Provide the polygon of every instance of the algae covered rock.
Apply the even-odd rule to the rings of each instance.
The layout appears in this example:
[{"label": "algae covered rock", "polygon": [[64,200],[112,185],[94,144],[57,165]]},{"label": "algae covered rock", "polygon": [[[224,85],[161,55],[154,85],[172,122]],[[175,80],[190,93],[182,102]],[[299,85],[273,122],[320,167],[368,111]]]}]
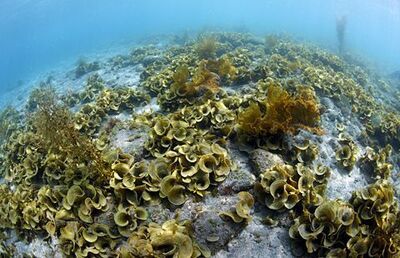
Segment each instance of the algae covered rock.
[{"label": "algae covered rock", "polygon": [[199,213],[193,223],[194,229],[194,235],[198,242],[208,247],[213,254],[220,250],[224,248],[240,230],[243,226],[238,224],[226,222],[216,212],[208,211],[203,212]]},{"label": "algae covered rock", "polygon": [[250,161],[254,169],[251,171],[257,176],[270,168],[275,165],[281,164],[285,163],[284,162],[280,156],[276,154],[274,154],[266,150],[262,149],[255,149],[257,150],[253,150],[250,154]]},{"label": "algae covered rock", "polygon": [[287,233],[287,227],[278,227],[266,228],[265,225],[259,222],[252,222],[231,241],[227,244],[226,248],[216,253],[214,257],[219,258],[234,257],[232,258],[249,257],[279,257],[283,258],[290,257],[288,258],[299,257],[308,257],[303,250],[299,251],[295,249]]},{"label": "algae covered rock", "polygon": [[241,191],[247,191],[253,188],[254,184],[256,181],[256,177],[252,173],[252,169],[249,163],[249,159],[247,154],[239,150],[238,147],[231,143],[232,144],[228,144],[228,149],[234,163],[233,164],[235,167],[225,180],[218,186],[218,192],[222,195],[233,195]]},{"label": "algae covered rock", "polygon": [[228,195],[233,193],[237,193],[241,191],[246,191],[252,189],[256,180],[256,179],[253,174],[251,174],[249,170],[238,168],[230,173],[228,177],[218,186],[218,192],[222,195]]}]

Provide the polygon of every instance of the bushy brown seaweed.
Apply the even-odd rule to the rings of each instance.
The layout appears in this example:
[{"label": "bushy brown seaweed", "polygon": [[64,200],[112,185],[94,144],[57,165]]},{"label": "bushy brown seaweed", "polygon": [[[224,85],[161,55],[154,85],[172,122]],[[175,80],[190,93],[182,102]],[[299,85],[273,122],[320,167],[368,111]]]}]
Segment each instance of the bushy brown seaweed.
[{"label": "bushy brown seaweed", "polygon": [[50,88],[46,88],[46,97],[37,100],[36,111],[30,115],[29,119],[33,130],[38,137],[39,145],[46,151],[55,155],[59,155],[76,166],[86,165],[91,172],[91,177],[99,179],[106,173],[107,169],[100,152],[97,150],[95,145],[88,136],[82,134],[75,128],[73,115],[66,106],[57,102],[55,92]]},{"label": "bushy brown seaweed", "polygon": [[202,59],[211,59],[215,57],[216,56],[216,52],[218,47],[218,43],[215,37],[209,36],[204,36],[199,39],[196,45],[196,47],[195,49],[198,56]]},{"label": "bushy brown seaweed", "polygon": [[270,134],[289,133],[295,134],[300,129],[304,129],[318,134],[322,134],[322,130],[318,125],[320,118],[320,113],[318,104],[315,93],[312,89],[304,87],[298,87],[295,95],[292,95],[278,85],[270,85],[268,89],[267,97],[259,102],[250,104],[248,108],[242,111],[238,116],[238,124],[241,131],[247,134],[255,136],[261,136]]},{"label": "bushy brown seaweed", "polygon": [[198,65],[198,66],[191,77],[188,66],[182,66],[178,67],[173,75],[173,82],[169,90],[167,90],[164,94],[160,95],[158,101],[162,108],[170,111],[186,105],[192,105],[195,103],[202,103],[208,99],[212,99],[220,90],[220,76],[216,73],[210,71],[207,66],[207,61],[203,60]]}]

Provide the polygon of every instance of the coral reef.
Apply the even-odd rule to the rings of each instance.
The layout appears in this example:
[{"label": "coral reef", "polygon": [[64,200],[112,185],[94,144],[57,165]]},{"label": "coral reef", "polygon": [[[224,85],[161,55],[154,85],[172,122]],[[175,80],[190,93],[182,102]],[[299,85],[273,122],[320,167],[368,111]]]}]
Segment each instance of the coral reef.
[{"label": "coral reef", "polygon": [[[187,35],[181,38],[174,36],[163,46],[146,44],[133,49],[130,53],[91,63],[81,62],[71,76],[46,80],[25,97],[23,106],[5,108],[0,114],[0,253],[2,257],[34,256],[97,257],[276,257],[397,257],[400,253],[399,169],[400,114],[392,104],[381,101],[391,91],[388,83],[364,67],[311,45],[272,35],[263,40],[249,34],[216,32],[201,35],[194,41]],[[65,85],[70,83],[80,88],[67,90]],[[341,189],[356,181],[349,189]]]}]

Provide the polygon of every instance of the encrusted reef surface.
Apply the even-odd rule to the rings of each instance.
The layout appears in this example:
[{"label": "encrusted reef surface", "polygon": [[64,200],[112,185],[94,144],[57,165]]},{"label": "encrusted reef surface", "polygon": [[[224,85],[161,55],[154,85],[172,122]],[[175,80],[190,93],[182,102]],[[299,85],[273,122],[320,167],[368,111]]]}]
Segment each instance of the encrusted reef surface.
[{"label": "encrusted reef surface", "polygon": [[0,115],[0,176],[0,257],[341,257],[396,257],[400,256],[399,165],[400,132],[399,93],[387,80],[348,56],[340,57],[312,45],[272,35],[262,39],[249,34],[217,32],[201,34],[196,37],[169,37],[165,44],[147,43],[135,48],[128,54],[86,62],[81,60],[74,70],[50,77],[20,99],[17,106],[4,108]]}]

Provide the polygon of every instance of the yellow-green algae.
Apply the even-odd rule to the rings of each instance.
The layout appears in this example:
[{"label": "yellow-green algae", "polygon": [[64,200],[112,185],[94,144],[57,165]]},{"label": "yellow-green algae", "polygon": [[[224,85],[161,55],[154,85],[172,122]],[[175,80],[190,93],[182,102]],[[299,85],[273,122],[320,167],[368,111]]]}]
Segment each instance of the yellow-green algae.
[{"label": "yellow-green algae", "polygon": [[248,192],[243,191],[238,193],[238,199],[239,199],[234,209],[227,211],[220,212],[220,216],[222,217],[229,218],[236,223],[246,222],[246,223],[250,222],[252,218],[251,219],[250,211],[251,209],[254,205],[254,199],[252,195]]},{"label": "yellow-green algae", "polygon": [[[292,164],[276,165],[261,174],[256,190],[257,198],[273,210],[295,210],[296,218],[289,232],[291,237],[305,243],[308,252],[331,257],[396,257],[400,250],[399,213],[392,187],[388,180],[393,167],[388,160],[391,150],[390,143],[397,152],[399,145],[400,115],[388,107],[378,103],[365,87],[372,78],[366,72],[325,51],[272,36],[268,37],[265,44],[253,39],[250,35],[233,33],[211,33],[183,46],[172,46],[162,51],[151,47],[136,48],[129,56],[119,56],[112,59],[115,68],[143,62],[146,56],[154,53],[163,55],[163,59],[147,64],[141,76],[140,90],[125,87],[109,88],[99,76],[90,76],[83,91],[58,96],[51,87],[45,85],[33,91],[25,108],[26,117],[20,122],[20,114],[11,109],[3,111],[0,128],[2,172],[5,182],[0,187],[0,229],[17,229],[21,236],[40,235],[57,236],[63,255],[81,257],[207,257],[211,255],[207,248],[196,243],[191,232],[190,221],[169,220],[161,224],[151,222],[146,206],[158,203],[180,206],[191,196],[204,196],[227,177],[235,168],[227,147],[227,141],[243,143],[249,148],[260,146],[287,156]],[[320,135],[324,133],[320,120],[321,112],[318,98],[325,95],[337,101],[348,100],[354,113],[360,118],[373,145],[360,160],[372,168],[377,178],[375,183],[354,193],[350,201],[327,200],[324,194],[330,172],[327,167],[309,165],[318,154],[318,148],[312,143],[297,144],[292,152],[285,151],[284,136],[296,135],[301,129]],[[145,157],[137,157],[109,147],[110,129],[103,125],[112,116],[123,112],[134,114],[135,107],[149,102],[151,96],[156,96],[162,112],[131,117],[131,125],[149,128]],[[254,203],[253,197],[247,192],[241,192],[236,207],[231,211],[220,211],[237,222],[251,221],[250,210]],[[336,154],[340,166],[351,169],[356,161],[357,151],[354,142],[346,137],[340,137],[341,148]],[[224,87],[239,84],[256,85],[247,90],[225,91]],[[11,256],[14,250],[1,241],[0,254]]]},{"label": "yellow-green algae", "polygon": [[351,138],[343,133],[340,133],[338,139],[341,145],[336,151],[335,155],[336,159],[340,164],[343,167],[349,170],[353,168],[357,161],[358,148],[357,146]]}]

